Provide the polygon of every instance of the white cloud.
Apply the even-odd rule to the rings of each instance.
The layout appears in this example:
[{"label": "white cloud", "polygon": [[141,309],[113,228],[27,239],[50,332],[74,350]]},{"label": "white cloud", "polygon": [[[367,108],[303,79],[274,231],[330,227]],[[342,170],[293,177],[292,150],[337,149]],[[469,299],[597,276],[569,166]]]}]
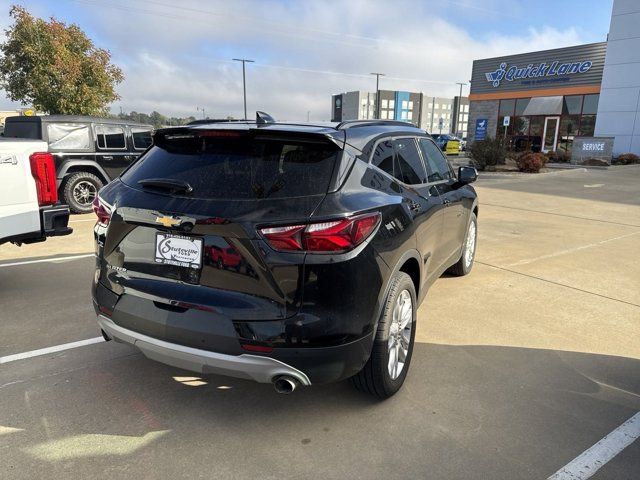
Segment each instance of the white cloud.
[{"label": "white cloud", "polygon": [[[473,59],[579,44],[583,41],[575,29],[559,31],[549,27],[531,28],[517,36],[494,34],[473,35],[437,16],[438,8],[420,1],[387,2],[363,0],[345,2],[323,1],[248,0],[205,2],[183,0],[177,9],[167,0],[140,0],[135,3],[122,0],[81,0],[75,5],[91,23],[87,27],[109,42],[114,61],[122,66],[127,79],[117,88],[123,99],[113,105],[113,110],[159,111],[166,114],[181,115],[196,114],[196,107],[204,107],[210,116],[242,115],[241,65],[230,61],[231,57],[246,56],[257,61],[247,66],[248,110],[266,110],[279,119],[305,119],[309,110],[313,120],[329,119],[331,94],[355,89],[374,90],[376,80],[366,74],[373,71],[385,72],[388,77],[382,79],[381,88],[423,91],[430,95],[453,95],[457,93],[455,82],[469,80]],[[513,14],[505,0],[489,0],[475,13],[480,16],[496,15],[497,11]],[[456,8],[465,2],[461,1],[439,2]],[[347,72],[352,76],[317,72]]]}]

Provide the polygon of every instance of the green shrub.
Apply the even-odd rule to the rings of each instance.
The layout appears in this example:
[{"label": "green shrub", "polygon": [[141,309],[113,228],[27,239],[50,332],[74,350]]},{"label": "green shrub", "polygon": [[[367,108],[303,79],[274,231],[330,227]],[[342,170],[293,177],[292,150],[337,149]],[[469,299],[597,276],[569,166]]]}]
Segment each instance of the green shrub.
[{"label": "green shrub", "polygon": [[626,154],[622,154],[616,158],[616,163],[622,165],[627,165],[636,164],[640,163],[640,158],[638,155],[631,153],[627,153]]},{"label": "green shrub", "polygon": [[486,139],[473,142],[469,148],[469,155],[475,167],[479,170],[485,170],[488,166],[503,165],[505,164],[506,154],[506,150],[503,139],[487,137]]},{"label": "green shrub", "polygon": [[539,173],[540,169],[547,163],[547,156],[541,153],[525,153],[516,160],[517,167],[521,172],[534,173]]}]

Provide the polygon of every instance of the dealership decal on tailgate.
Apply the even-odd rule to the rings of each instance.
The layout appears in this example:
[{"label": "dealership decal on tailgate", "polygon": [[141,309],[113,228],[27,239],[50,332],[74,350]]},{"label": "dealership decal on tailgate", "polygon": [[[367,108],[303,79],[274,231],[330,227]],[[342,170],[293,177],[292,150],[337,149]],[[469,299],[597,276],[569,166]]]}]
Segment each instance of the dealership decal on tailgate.
[{"label": "dealership decal on tailgate", "polygon": [[183,236],[161,233],[156,233],[156,242],[155,261],[159,263],[192,268],[200,268],[202,264],[203,239],[199,238],[192,238]]}]

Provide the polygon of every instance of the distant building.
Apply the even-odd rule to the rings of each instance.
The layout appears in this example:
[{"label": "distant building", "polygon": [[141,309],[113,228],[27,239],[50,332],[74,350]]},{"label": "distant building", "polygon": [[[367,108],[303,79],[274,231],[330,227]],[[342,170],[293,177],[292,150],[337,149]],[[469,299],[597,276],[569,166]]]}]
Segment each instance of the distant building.
[{"label": "distant building", "polygon": [[3,111],[0,111],[0,125],[4,125],[6,118],[14,116],[24,116],[22,115],[30,116],[35,115],[35,110],[28,108],[21,109]]},{"label": "distant building", "polygon": [[468,124],[470,103],[468,97],[463,97],[455,96],[453,102],[453,113],[451,131],[453,134],[460,138],[467,138]]},{"label": "distant building", "polygon": [[[455,100],[450,98],[429,96],[423,93],[402,91],[380,90],[380,120],[396,120],[409,122],[431,133],[451,133],[455,118]],[[377,110],[375,92],[355,91],[332,95],[332,121],[339,121],[363,119],[375,119]],[[466,126],[468,119],[468,98],[462,97],[462,113],[464,120],[460,126],[466,135]]]},{"label": "distant building", "polygon": [[345,120],[375,119],[376,97],[375,93],[360,91],[353,91],[334,95],[332,97],[332,109],[331,120],[338,122]]},{"label": "distant building", "polygon": [[420,128],[424,129],[429,133],[434,134],[447,133],[451,133],[451,126],[453,118],[453,99],[444,97],[435,97],[423,95],[423,97]]}]

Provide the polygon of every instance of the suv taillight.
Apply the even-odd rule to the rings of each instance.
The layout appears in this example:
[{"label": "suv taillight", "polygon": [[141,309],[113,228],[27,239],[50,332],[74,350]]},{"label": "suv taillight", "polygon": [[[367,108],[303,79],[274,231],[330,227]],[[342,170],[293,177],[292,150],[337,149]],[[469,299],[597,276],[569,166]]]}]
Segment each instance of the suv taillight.
[{"label": "suv taillight", "polygon": [[260,232],[273,248],[280,251],[307,251],[316,253],[343,252],[349,251],[359,245],[369,237],[379,224],[381,216],[379,212],[374,213],[303,225],[293,225],[262,228]]},{"label": "suv taillight", "polygon": [[106,204],[101,201],[99,196],[97,196],[92,203],[93,210],[97,217],[97,223],[104,226],[108,226],[111,216],[111,210]]},{"label": "suv taillight", "polygon": [[36,184],[38,202],[40,206],[51,205],[58,203],[58,194],[56,184],[56,176],[55,165],[53,157],[50,153],[42,152],[37,152],[30,155],[29,159],[30,161],[31,172]]}]

